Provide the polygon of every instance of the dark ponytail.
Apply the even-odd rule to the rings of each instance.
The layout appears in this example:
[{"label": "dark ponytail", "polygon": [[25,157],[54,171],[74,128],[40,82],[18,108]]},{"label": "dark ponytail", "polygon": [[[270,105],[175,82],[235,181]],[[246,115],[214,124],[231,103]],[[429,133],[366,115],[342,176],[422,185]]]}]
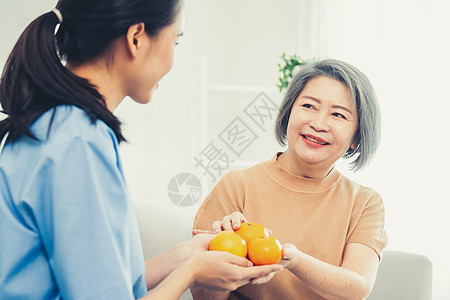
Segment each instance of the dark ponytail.
[{"label": "dark ponytail", "polygon": [[107,108],[104,98],[88,80],[78,77],[62,65],[61,59],[76,64],[88,61],[104,53],[115,40],[126,33],[130,25],[145,22],[147,32],[151,35],[156,35],[164,27],[173,23],[179,8],[179,0],[60,0],[57,6],[64,19],[59,28],[55,39],[55,29],[59,22],[57,15],[53,12],[46,13],[35,20],[27,27],[18,40],[5,65],[0,82],[0,102],[6,118],[0,122],[0,141],[9,131],[9,139],[14,142],[22,133],[35,139],[30,130],[30,125],[45,112],[59,105],[74,105],[84,110],[93,122],[99,119],[106,123],[115,133],[119,142],[124,140],[120,126],[120,122]]}]

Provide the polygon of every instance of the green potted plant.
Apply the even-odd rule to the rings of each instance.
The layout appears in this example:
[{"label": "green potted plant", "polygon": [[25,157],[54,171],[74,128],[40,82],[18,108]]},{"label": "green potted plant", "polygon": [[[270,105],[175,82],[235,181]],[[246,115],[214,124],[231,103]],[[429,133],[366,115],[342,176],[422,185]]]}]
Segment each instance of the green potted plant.
[{"label": "green potted plant", "polygon": [[291,80],[297,71],[303,66],[313,61],[312,59],[303,59],[294,54],[293,56],[287,57],[284,52],[280,58],[284,61],[278,65],[280,74],[278,87],[281,94],[287,88]]}]

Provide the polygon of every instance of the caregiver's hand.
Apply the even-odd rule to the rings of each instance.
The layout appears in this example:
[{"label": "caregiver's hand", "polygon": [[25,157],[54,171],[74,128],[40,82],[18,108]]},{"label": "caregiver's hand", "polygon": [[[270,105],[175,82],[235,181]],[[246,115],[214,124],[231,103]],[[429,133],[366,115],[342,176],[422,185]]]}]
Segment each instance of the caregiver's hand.
[{"label": "caregiver's hand", "polygon": [[[190,241],[186,242],[191,248],[191,253],[195,255],[201,252],[208,250],[208,246],[210,241],[214,236],[211,231],[195,229],[191,232],[194,236]],[[271,280],[277,271],[273,271],[269,273],[265,273],[259,277],[255,277],[251,278],[249,282],[253,284],[260,284],[265,283]],[[247,260],[248,266],[254,266],[251,262]]]},{"label": "caregiver's hand", "polygon": [[252,263],[246,259],[226,252],[218,251],[207,251],[199,254],[189,260],[190,266],[194,272],[193,281],[190,287],[206,289],[212,289],[222,291],[232,291],[252,281],[252,279],[256,278],[253,283],[265,282],[271,279],[275,273],[283,269],[281,265],[252,266]]},{"label": "caregiver's hand", "polygon": [[209,231],[199,230],[193,230],[192,232],[193,236],[191,239],[184,242],[186,248],[187,246],[190,251],[190,257],[194,256],[199,253],[201,252],[208,251],[208,249],[209,243],[214,236],[213,232]]}]

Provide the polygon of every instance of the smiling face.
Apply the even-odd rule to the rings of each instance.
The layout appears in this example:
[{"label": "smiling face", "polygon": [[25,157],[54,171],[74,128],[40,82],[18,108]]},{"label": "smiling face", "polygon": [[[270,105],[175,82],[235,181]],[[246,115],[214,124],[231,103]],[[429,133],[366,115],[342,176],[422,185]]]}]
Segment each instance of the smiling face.
[{"label": "smiling face", "polygon": [[181,10],[174,23],[164,28],[154,37],[147,35],[142,40],[142,49],[141,53],[133,63],[131,80],[128,81],[128,95],[135,101],[139,103],[146,103],[150,101],[153,93],[156,89],[160,80],[171,70],[174,62],[174,52],[179,39],[183,35],[184,15],[184,11]]},{"label": "smiling face", "polygon": [[358,126],[358,118],[356,108],[350,91],[346,85],[332,78],[324,76],[319,76],[310,80],[293,104],[287,128],[287,135],[288,149],[285,154],[290,171],[298,175],[315,178],[324,177],[330,170],[338,159],[342,157],[351,145]]}]

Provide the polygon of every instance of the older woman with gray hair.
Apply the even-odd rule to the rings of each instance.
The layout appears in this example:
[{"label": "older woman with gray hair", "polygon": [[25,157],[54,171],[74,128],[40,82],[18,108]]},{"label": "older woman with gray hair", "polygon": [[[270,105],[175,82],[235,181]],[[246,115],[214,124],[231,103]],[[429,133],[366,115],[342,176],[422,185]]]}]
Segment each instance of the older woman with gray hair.
[{"label": "older woman with gray hair", "polygon": [[380,259],[388,241],[384,228],[384,206],[380,195],[370,188],[356,183],[342,175],[335,167],[336,161],[342,157],[349,159],[353,170],[359,170],[368,164],[376,151],[380,137],[380,116],[376,95],[368,78],[359,70],[350,64],[335,59],[326,59],[308,65],[302,68],[292,80],[281,106],[276,124],[276,137],[281,145],[287,145],[287,151],[278,153],[271,159],[244,170],[233,171],[225,175],[208,196],[199,210],[194,223],[195,229],[211,229],[211,223],[214,231],[239,229],[241,223],[248,220],[259,223],[272,230],[274,236],[283,243],[283,260],[279,263],[286,268],[265,285],[248,284],[231,293],[192,289],[194,299],[279,299],[364,299],[369,295],[374,284]]}]

